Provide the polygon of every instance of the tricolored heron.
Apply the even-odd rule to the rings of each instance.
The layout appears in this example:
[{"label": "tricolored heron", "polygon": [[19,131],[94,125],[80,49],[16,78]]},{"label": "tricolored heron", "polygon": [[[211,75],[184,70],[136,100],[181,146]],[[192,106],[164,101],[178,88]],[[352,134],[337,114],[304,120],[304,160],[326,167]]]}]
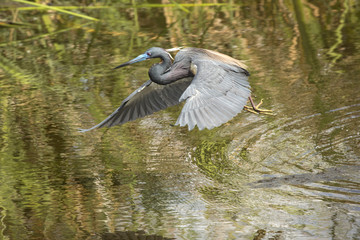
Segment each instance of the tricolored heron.
[{"label": "tricolored heron", "polygon": [[[169,50],[157,47],[152,47],[144,53],[129,61],[120,65],[115,68],[120,68],[134,63],[154,58],[160,58],[161,62],[153,65],[149,71],[149,75],[150,79],[139,88],[132,93],[122,102],[120,107],[100,123],[89,129],[82,130],[85,131],[91,130],[96,128],[109,127],[122,124],[151,114],[155,112],[180,103],[186,101],[179,116],[175,125],[183,126],[188,125],[188,129],[191,130],[197,125],[200,131],[205,128],[210,129],[217,127],[225,123],[231,119],[244,109],[257,113],[271,113],[271,111],[258,108],[260,104],[255,106],[251,98],[250,86],[248,81],[249,73],[242,62],[226,55],[210,50],[195,48],[186,48],[182,49],[177,53],[173,62]],[[252,107],[244,106],[249,98]]]}]

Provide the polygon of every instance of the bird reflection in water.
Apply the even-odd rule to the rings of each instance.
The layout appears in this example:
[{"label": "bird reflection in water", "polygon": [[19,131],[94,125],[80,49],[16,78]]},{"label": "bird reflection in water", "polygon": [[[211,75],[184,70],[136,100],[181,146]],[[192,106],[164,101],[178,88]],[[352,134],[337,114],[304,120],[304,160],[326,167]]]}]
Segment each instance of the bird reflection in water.
[{"label": "bird reflection in water", "polygon": [[[256,113],[272,114],[271,110],[260,109],[259,107],[262,103],[255,105],[251,97],[250,85],[248,81],[249,73],[242,62],[231,57],[211,50],[196,48],[175,48],[166,50],[158,47],[152,47],[142,54],[131,60],[116,67],[119,68],[142,61],[155,58],[160,58],[161,62],[153,65],[149,71],[149,75],[150,79],[132,93],[121,103],[120,107],[100,123],[91,128],[82,130],[87,131],[98,128],[116,126],[146,116],[158,111],[185,101],[184,105],[175,125],[187,126],[190,131],[197,125],[200,131],[205,128],[210,129],[217,127],[227,122],[234,117],[244,109],[251,112]],[[173,60],[170,52],[179,51]],[[249,98],[251,107],[245,105]]]}]

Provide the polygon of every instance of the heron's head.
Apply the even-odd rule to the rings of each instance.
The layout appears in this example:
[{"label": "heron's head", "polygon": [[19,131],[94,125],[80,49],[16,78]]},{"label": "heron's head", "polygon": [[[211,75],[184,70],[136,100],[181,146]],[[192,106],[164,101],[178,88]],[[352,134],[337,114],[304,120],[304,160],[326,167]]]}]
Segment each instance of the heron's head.
[{"label": "heron's head", "polygon": [[160,58],[164,60],[165,58],[169,58],[172,59],[172,57],[165,49],[157,47],[153,47],[149,49],[148,49],[145,53],[141,54],[135,58],[131,60],[116,67],[114,68],[120,68],[128,65],[146,60],[153,58]]}]

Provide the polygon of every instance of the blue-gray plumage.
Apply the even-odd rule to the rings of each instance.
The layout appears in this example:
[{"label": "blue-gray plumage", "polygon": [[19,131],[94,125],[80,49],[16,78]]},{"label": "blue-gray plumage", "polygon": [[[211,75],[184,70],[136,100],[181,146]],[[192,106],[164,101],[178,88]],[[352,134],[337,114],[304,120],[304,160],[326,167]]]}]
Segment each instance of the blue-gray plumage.
[{"label": "blue-gray plumage", "polygon": [[[217,127],[233,118],[243,109],[251,93],[248,79],[249,73],[246,69],[246,66],[238,60],[217,52],[209,50],[196,48],[185,48],[179,51],[176,55],[173,64],[171,54],[163,48],[153,47],[148,50],[134,59],[122,64],[116,68],[122,67],[145,60],[155,58],[160,58],[161,62],[153,65],[149,71],[149,80],[131,94],[122,102],[121,106],[103,121],[97,125],[89,129],[83,131],[91,130],[96,128],[109,127],[122,124],[151,114],[155,112],[180,103],[185,100],[185,104],[177,120],[176,125],[184,126],[188,124],[188,129],[191,130],[197,125],[200,130],[205,128],[210,129]],[[256,108],[251,101],[253,108],[256,112],[262,111]]]}]

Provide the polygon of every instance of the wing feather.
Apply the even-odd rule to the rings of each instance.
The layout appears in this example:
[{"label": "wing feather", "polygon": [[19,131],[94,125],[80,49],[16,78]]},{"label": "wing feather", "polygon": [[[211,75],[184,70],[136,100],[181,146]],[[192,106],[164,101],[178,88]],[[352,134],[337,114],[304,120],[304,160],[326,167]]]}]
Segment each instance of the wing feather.
[{"label": "wing feather", "polygon": [[98,128],[106,127],[110,127],[116,125],[120,125],[125,123],[151,114],[158,111],[166,108],[180,103],[180,98],[193,79],[192,77],[188,77],[166,85],[160,85],[155,83],[150,80],[146,82],[140,87],[132,93],[123,101],[118,109],[117,109],[103,121],[89,129],[82,129],[81,131],[83,132]]},{"label": "wing feather", "polygon": [[228,64],[221,61],[215,60],[207,56],[198,55],[191,63],[195,65],[197,70],[193,80],[189,86],[180,97],[180,101],[187,100],[175,125],[185,126],[187,124],[190,131],[197,125],[200,130],[206,128],[210,129],[217,127],[233,118],[243,109],[251,92],[248,80],[249,73],[245,69],[238,65],[232,63]]}]

